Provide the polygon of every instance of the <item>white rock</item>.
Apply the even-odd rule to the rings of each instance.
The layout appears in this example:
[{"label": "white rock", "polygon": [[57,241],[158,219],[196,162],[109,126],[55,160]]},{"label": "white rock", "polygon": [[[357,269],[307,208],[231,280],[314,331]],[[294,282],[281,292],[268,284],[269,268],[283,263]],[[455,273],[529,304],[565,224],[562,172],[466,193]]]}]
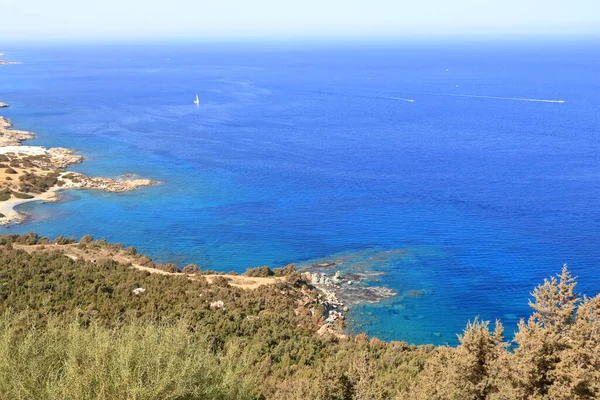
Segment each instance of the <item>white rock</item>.
[{"label": "white rock", "polygon": [[315,273],[311,275],[311,283],[314,284],[318,284],[319,282],[319,273]]},{"label": "white rock", "polygon": [[224,307],[224,302],[220,300],[213,302],[210,304],[210,308],[216,308],[220,309]]}]

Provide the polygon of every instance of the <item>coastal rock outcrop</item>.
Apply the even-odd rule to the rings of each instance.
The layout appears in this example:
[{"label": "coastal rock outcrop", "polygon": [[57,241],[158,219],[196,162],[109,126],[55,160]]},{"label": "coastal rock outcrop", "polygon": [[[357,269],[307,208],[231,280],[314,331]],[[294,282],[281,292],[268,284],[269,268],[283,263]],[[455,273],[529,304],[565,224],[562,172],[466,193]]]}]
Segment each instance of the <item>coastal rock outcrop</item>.
[{"label": "coastal rock outcrop", "polygon": [[8,119],[0,116],[0,147],[9,146],[19,146],[22,141],[32,139],[36,137],[33,133],[26,131],[12,129],[13,125]]},{"label": "coastal rock outcrop", "polygon": [[154,180],[138,178],[122,179],[123,178],[117,179],[102,177],[90,177],[84,174],[74,172],[71,172],[61,175],[65,183],[62,187],[66,189],[70,188],[87,189],[100,190],[114,193],[131,191],[146,186],[157,185],[159,182]]},{"label": "coastal rock outcrop", "polygon": [[377,303],[384,299],[396,296],[397,294],[394,290],[383,286],[371,286],[365,283],[365,279],[368,275],[362,276],[356,273],[350,273],[342,274],[339,270],[332,274],[327,274],[323,272],[305,272],[305,277],[309,282],[328,296],[335,296],[329,298],[333,299],[341,305],[345,304],[370,303]]},{"label": "coastal rock outcrop", "polygon": [[[22,145],[23,141],[35,138],[35,133],[14,129],[12,123],[6,118],[0,116],[0,225],[5,225],[22,222],[26,216],[14,210],[14,206],[31,201],[54,201],[58,200],[57,192],[65,189],[92,189],[115,193],[135,190],[142,187],[158,184],[155,180],[140,178],[133,174],[123,175],[115,179],[103,177],[91,177],[81,173],[63,170],[74,164],[81,163],[85,158],[71,149],[59,147],[50,149],[40,146],[28,146]],[[2,107],[9,106],[5,103],[0,103]]]}]

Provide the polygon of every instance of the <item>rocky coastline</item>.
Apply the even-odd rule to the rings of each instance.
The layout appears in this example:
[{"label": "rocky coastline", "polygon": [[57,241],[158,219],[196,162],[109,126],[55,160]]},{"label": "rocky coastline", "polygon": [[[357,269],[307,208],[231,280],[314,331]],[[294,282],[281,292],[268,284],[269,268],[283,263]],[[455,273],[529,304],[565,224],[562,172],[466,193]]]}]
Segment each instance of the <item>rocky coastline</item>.
[{"label": "rocky coastline", "polygon": [[[14,129],[12,124],[7,118],[0,116],[0,225],[6,225],[21,223],[27,219],[27,215],[18,212],[13,208],[26,202],[37,201],[55,201],[59,199],[58,192],[67,189],[76,189],[99,190],[112,193],[132,191],[145,186],[157,185],[159,182],[155,180],[140,178],[133,174],[125,174],[115,179],[106,177],[91,177],[81,173],[64,170],[69,166],[80,163],[84,160],[83,156],[76,154],[75,150],[64,148],[47,148],[40,146],[31,146],[23,145],[23,141],[35,138],[35,133]],[[0,108],[10,106],[5,103],[0,103]]]},{"label": "rocky coastline", "polygon": [[[342,332],[345,326],[346,314],[352,306],[361,303],[377,303],[383,300],[398,295],[395,291],[389,288],[381,286],[372,286],[366,281],[375,274],[363,273],[343,273],[338,270],[332,272],[338,265],[334,260],[320,263],[312,264],[305,268],[302,277],[314,287],[319,293],[311,313],[320,315],[326,321],[317,332],[322,335],[328,333],[338,336],[343,336]],[[310,307],[306,303],[304,307]]]}]

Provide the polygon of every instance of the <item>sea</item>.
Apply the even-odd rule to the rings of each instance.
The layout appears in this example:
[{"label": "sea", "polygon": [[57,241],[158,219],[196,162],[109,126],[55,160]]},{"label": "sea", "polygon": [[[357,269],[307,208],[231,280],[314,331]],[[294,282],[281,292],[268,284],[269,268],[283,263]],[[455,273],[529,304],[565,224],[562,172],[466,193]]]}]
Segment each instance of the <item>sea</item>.
[{"label": "sea", "polygon": [[[87,191],[64,191],[60,203],[29,203],[18,208],[32,217],[24,224],[0,229],[5,233],[35,232],[53,238],[60,235],[78,238],[86,234],[135,247],[159,262],[194,263],[211,270],[240,272],[255,266],[281,267],[293,262],[300,267],[324,261],[338,262],[337,269],[371,272],[371,284],[393,289],[398,295],[380,302],[355,305],[347,314],[348,332],[417,344],[455,345],[468,320],[501,320],[510,339],[520,319],[531,315],[528,301],[535,286],[559,272],[565,262],[579,281],[578,291],[594,297],[600,288],[600,40],[483,39],[362,42],[245,42],[76,43],[4,44],[5,58],[24,64],[0,66],[0,99],[12,107],[0,110],[19,129],[34,131],[38,137],[27,144],[76,149],[87,161],[70,169],[91,175],[117,177],[128,172],[161,181],[160,185],[122,194]],[[200,105],[192,103],[198,93]]]}]

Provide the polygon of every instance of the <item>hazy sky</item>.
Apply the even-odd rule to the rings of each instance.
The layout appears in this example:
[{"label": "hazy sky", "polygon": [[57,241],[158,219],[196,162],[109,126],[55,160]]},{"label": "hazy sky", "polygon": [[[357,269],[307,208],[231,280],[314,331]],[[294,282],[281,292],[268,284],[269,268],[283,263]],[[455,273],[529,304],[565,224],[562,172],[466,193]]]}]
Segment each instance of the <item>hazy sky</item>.
[{"label": "hazy sky", "polygon": [[91,38],[223,38],[256,37],[286,38],[291,37],[399,37],[420,35],[600,35],[600,0],[313,0],[0,0],[0,42],[4,39]]}]

